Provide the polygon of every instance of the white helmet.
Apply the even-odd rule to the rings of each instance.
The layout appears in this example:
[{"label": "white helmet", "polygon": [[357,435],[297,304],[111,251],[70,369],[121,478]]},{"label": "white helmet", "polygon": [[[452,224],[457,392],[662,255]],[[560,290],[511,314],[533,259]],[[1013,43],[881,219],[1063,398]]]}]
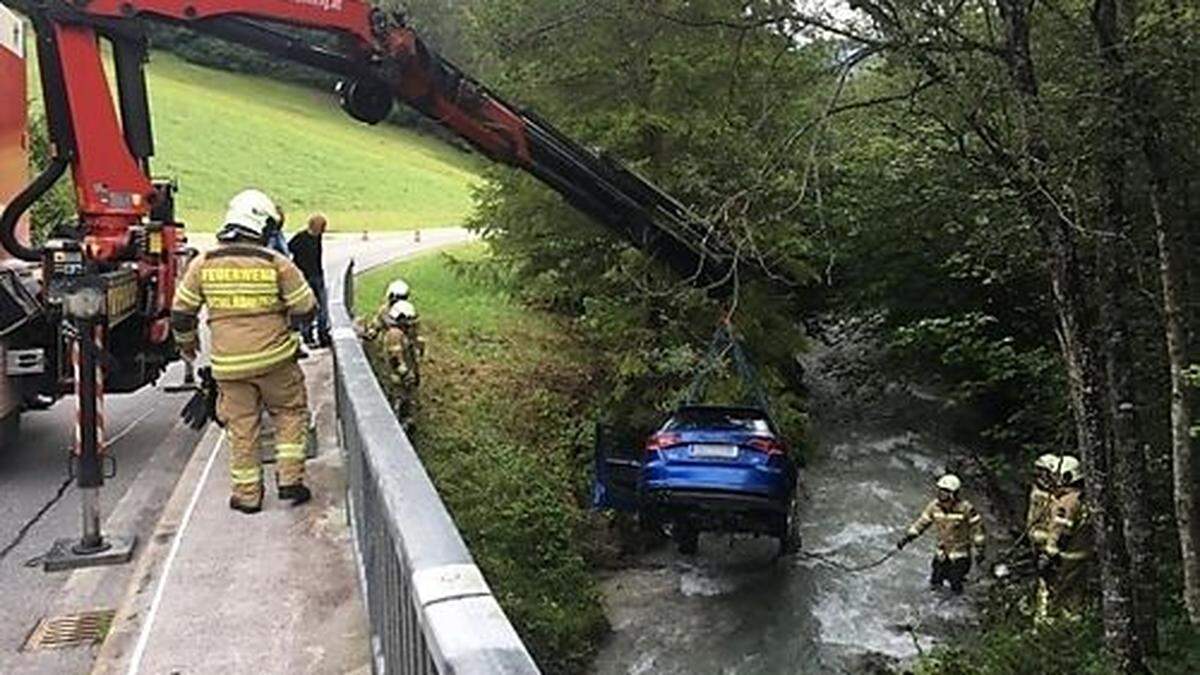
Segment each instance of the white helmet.
[{"label": "white helmet", "polygon": [[402,279],[396,279],[387,287],[387,301],[390,306],[400,301],[406,301],[409,299],[410,291],[409,285]]},{"label": "white helmet", "polygon": [[271,198],[261,191],[254,189],[248,189],[238,194],[230,201],[223,228],[218,235],[219,240],[227,241],[243,237],[261,240],[269,227],[282,225],[281,212]]},{"label": "white helmet", "polygon": [[1074,485],[1083,479],[1083,468],[1080,460],[1072,456],[1066,455],[1061,458],[1061,463],[1058,469],[1058,473],[1059,479],[1062,485]]},{"label": "white helmet", "polygon": [[961,481],[955,474],[946,474],[939,479],[936,484],[938,489],[956,493],[961,489]]},{"label": "white helmet", "polygon": [[417,311],[412,303],[405,300],[401,300],[392,304],[389,309],[388,314],[389,321],[394,325],[399,325],[414,322],[417,318]]}]

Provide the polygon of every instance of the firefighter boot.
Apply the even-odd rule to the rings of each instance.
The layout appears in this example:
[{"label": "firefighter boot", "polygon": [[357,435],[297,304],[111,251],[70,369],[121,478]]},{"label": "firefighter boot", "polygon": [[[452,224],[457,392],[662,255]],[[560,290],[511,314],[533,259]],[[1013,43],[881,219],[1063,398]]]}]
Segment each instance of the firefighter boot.
[{"label": "firefighter boot", "polygon": [[235,496],[231,496],[229,503],[231,509],[250,515],[258,513],[262,511],[261,501],[257,504],[244,504]]},{"label": "firefighter boot", "polygon": [[278,491],[278,498],[281,500],[291,500],[293,507],[302,504],[310,500],[312,495],[308,487],[300,484],[298,485],[279,486]]}]

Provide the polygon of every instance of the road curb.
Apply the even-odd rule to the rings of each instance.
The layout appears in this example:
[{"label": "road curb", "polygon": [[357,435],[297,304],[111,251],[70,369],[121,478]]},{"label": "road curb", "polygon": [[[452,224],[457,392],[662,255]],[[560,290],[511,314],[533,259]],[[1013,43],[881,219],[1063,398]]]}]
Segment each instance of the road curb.
[{"label": "road curb", "polygon": [[152,534],[146,541],[106,639],[93,665],[92,675],[123,673],[127,671],[151,604],[166,561],[198,483],[213,454],[218,452],[222,435],[221,428],[211,424],[181,474],[169,499],[161,514]]}]

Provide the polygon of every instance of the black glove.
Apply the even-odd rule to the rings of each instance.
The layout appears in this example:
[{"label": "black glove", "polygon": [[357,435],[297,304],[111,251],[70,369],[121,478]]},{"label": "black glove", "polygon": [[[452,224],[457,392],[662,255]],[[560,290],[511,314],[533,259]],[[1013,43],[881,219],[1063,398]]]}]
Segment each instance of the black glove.
[{"label": "black glove", "polygon": [[206,408],[211,419],[217,423],[217,425],[223,428],[226,422],[218,416],[217,410],[219,390],[216,382],[213,376],[211,367],[205,367],[198,370],[198,374],[201,384],[202,390],[205,394]]},{"label": "black glove", "polygon": [[194,430],[200,430],[206,425],[209,419],[207,412],[207,405],[204,392],[198,389],[184,406],[180,413],[180,417],[186,425]]},{"label": "black glove", "polygon": [[986,551],[982,549],[976,551],[975,558],[975,562],[980,565],[985,565],[987,557]]},{"label": "black glove", "polygon": [[180,416],[189,427],[195,430],[200,430],[211,420],[215,420],[220,426],[224,426],[224,422],[217,418],[216,410],[218,390],[210,367],[198,369],[198,383],[196,392],[181,411]]},{"label": "black glove", "polygon": [[914,538],[910,534],[906,534],[897,542],[896,546],[898,550],[903,550],[907,544],[911,542]]}]

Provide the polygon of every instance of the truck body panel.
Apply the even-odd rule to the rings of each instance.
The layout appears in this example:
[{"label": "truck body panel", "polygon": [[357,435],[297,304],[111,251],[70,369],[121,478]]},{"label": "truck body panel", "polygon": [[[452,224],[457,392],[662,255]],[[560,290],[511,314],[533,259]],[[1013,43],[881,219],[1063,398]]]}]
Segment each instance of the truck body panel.
[{"label": "truck body panel", "polygon": [[[25,54],[25,26],[19,16],[0,4],[0,209],[25,186],[28,178],[28,162],[29,140],[27,124],[27,80]],[[21,403],[9,381],[6,372],[7,355],[4,344],[0,342],[0,444],[14,425],[20,412]],[[7,252],[0,248],[0,265],[13,264]],[[18,228],[19,237],[25,238],[29,232],[27,219]]]}]

